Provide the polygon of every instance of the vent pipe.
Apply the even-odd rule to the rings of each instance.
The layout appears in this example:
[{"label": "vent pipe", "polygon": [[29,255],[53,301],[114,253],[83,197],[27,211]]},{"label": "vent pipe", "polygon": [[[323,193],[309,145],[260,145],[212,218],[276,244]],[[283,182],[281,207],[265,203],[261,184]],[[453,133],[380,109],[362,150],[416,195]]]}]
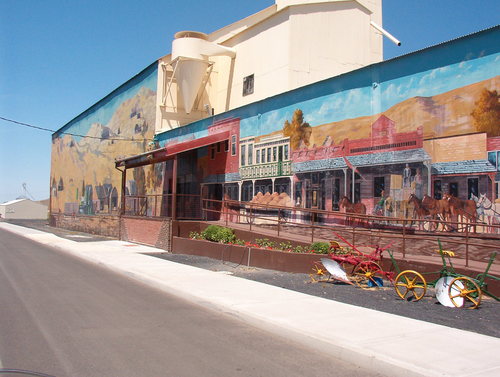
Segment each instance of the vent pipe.
[{"label": "vent pipe", "polygon": [[191,112],[193,106],[204,77],[210,64],[208,56],[227,56],[234,58],[236,54],[235,50],[209,41],[207,35],[200,32],[186,31],[182,31],[175,34],[175,38],[172,43],[172,65],[174,69],[174,76],[176,80],[183,98],[184,105],[187,115]]}]

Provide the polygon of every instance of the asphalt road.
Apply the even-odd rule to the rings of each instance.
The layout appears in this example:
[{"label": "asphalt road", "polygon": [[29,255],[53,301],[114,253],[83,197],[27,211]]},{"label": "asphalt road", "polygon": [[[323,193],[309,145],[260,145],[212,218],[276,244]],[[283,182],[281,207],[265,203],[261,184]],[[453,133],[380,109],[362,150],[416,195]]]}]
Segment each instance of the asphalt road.
[{"label": "asphalt road", "polygon": [[361,369],[304,347],[284,338],[277,337],[219,312],[207,310],[60,252],[7,232],[0,230],[0,366],[38,371],[60,377],[165,376],[253,376],[374,376],[379,374]]}]

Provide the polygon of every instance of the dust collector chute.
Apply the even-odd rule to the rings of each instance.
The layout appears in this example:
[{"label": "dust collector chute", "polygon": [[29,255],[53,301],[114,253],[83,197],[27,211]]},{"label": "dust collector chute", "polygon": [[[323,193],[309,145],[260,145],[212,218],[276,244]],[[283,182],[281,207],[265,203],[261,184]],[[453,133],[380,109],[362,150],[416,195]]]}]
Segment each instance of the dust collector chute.
[{"label": "dust collector chute", "polygon": [[186,113],[190,113],[204,77],[210,64],[208,57],[225,55],[234,58],[236,54],[234,49],[230,48],[208,41],[208,36],[202,32],[185,31],[175,33],[175,38],[172,43],[172,65],[174,69],[174,76],[176,80],[182,96]]}]

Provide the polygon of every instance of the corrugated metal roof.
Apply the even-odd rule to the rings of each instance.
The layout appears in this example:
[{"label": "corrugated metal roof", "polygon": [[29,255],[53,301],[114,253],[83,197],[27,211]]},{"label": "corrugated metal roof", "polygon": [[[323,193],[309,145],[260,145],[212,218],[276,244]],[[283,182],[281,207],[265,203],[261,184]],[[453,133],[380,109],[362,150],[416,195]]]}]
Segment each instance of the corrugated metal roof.
[{"label": "corrugated metal roof", "polygon": [[498,24],[493,26],[484,28],[479,30],[468,33],[464,35],[460,36],[434,44],[432,44],[428,46],[393,57],[389,59],[384,59],[383,62],[393,61],[425,50],[441,46],[442,45],[462,39],[473,35],[479,33],[489,30],[492,30],[500,27],[500,25]]},{"label": "corrugated metal roof", "polygon": [[390,164],[420,162],[432,159],[431,158],[424,149],[418,148],[420,149],[416,149],[397,151],[393,151],[387,152],[366,154],[346,157],[352,165],[361,167],[366,166],[370,166]]},{"label": "corrugated metal roof", "polygon": [[315,171],[329,170],[333,170],[338,169],[347,168],[347,165],[345,161],[341,156],[337,158],[315,160],[293,163],[292,164],[292,171],[296,173]]},{"label": "corrugated metal roof", "polygon": [[20,202],[25,201],[30,199],[21,198],[23,199],[17,199],[13,200],[3,203],[0,204],[1,205],[10,205]]},{"label": "corrugated metal roof", "polygon": [[485,173],[496,172],[496,168],[487,160],[466,160],[462,161],[458,161],[437,163],[432,164],[432,174],[447,175],[457,174],[476,173]]}]

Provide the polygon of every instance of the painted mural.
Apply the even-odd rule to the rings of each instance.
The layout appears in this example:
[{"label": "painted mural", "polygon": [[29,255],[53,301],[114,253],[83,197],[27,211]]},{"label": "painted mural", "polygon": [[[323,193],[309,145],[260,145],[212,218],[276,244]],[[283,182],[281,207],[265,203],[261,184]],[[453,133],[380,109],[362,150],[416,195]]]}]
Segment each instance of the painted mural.
[{"label": "painted mural", "polygon": [[[150,146],[154,136],[157,73],[156,65],[152,65],[85,112],[70,122],[55,134],[52,139],[51,187],[51,211],[55,213],[60,212],[68,214],[116,213],[120,203],[119,198],[121,194],[121,173],[113,167],[115,159],[142,153]],[[145,167],[137,168],[128,174],[127,193],[131,195],[150,194],[159,189],[163,171],[160,166],[151,165]]]},{"label": "painted mural", "polygon": [[[165,132],[154,135],[156,84],[156,66],[152,65],[126,85],[74,120],[61,130],[89,137],[55,134],[53,138],[52,167],[52,211],[71,213],[111,212],[117,209],[121,174],[114,168],[114,159],[144,153],[154,136],[154,147],[165,147],[167,161],[128,170],[126,196],[172,194],[172,156],[178,155],[177,193],[184,196],[185,202],[178,202],[180,217],[194,217],[198,208],[194,196],[220,200],[224,198],[246,202],[281,203],[287,206],[369,214],[398,218],[422,218],[481,222],[483,231],[496,231],[486,225],[500,224],[500,54],[498,43],[500,27],[491,29],[300,88]],[[169,216],[169,204],[165,201],[154,213]],[[117,138],[135,139],[131,142],[116,141]]]},{"label": "painted mural", "polygon": [[[381,63],[265,100],[158,136],[162,145],[168,147],[179,140],[206,136],[208,125],[234,118],[240,119],[238,147],[239,175],[220,173],[217,183],[203,175],[199,180],[203,186],[222,185],[221,192],[236,200],[253,201],[266,197],[288,196],[294,206],[335,211],[344,211],[406,218],[413,217],[453,220],[464,220],[500,223],[500,104],[500,54],[494,40],[499,40],[497,28],[390,61]],[[210,169],[211,159],[200,159],[198,169]],[[490,206],[489,216],[484,213],[486,206]]]}]

